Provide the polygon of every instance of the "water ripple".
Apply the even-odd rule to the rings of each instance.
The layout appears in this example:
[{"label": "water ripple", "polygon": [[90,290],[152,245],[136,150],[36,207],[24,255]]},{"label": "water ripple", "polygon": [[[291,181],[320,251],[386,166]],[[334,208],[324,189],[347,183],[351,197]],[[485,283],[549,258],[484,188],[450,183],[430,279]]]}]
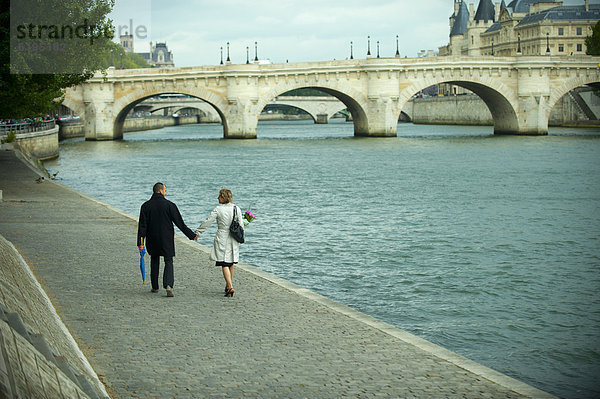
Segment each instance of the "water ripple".
[{"label": "water ripple", "polygon": [[[546,137],[494,137],[489,127],[431,126],[399,125],[397,139],[353,139],[351,124],[314,125],[301,122],[259,124],[258,140],[240,141],[221,140],[222,128],[217,125],[187,126],[127,134],[124,141],[104,142],[69,141],[61,144],[61,157],[46,164],[52,172],[59,171],[62,182],[136,216],[154,182],[164,181],[189,226],[198,225],[216,204],[216,194],[222,185],[231,188],[238,205],[252,208],[259,217],[248,229],[248,243],[241,248],[241,259],[406,330],[523,381],[566,398],[600,397],[597,381],[600,368],[600,135],[575,135],[566,129]],[[215,226],[200,238],[202,245],[211,245]]]}]

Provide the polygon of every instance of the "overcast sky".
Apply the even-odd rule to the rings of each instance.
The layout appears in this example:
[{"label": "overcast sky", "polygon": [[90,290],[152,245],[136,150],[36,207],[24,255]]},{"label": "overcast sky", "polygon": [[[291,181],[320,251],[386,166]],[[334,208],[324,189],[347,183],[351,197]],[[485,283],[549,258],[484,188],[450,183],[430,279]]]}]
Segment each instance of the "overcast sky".
[{"label": "overcast sky", "polygon": [[[367,50],[367,36],[371,36],[371,54],[376,57],[378,40],[381,57],[393,57],[396,50],[396,35],[398,35],[401,56],[415,57],[420,50],[434,50],[448,43],[449,19],[453,12],[453,0],[280,0],[276,1],[256,0],[117,0],[111,17],[120,33],[134,32],[134,52],[149,52],[149,42],[166,42],[173,55],[176,66],[216,65],[220,62],[220,47],[226,59],[226,43],[230,41],[230,58],[233,63],[246,63],[246,46],[250,48],[250,60],[254,60],[254,42],[258,42],[258,57],[273,62],[319,61],[349,58],[351,40],[355,58],[365,58]],[[565,0],[564,5],[583,4],[585,0]],[[598,4],[600,0],[590,0],[591,4]],[[471,1],[478,4],[478,0]]]}]

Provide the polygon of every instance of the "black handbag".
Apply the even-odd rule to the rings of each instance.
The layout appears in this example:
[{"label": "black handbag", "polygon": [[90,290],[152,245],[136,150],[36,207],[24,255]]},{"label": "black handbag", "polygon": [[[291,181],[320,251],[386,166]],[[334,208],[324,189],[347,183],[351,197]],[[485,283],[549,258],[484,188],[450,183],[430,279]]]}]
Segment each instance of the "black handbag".
[{"label": "black handbag", "polygon": [[240,243],[244,243],[244,231],[241,225],[237,222],[236,217],[236,208],[238,208],[234,205],[233,219],[229,227],[230,233],[236,241]]}]

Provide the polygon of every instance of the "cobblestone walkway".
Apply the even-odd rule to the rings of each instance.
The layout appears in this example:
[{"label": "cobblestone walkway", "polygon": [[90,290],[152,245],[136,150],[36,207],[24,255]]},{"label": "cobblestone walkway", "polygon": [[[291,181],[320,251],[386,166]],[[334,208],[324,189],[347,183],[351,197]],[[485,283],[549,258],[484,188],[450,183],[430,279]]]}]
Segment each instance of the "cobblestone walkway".
[{"label": "cobblestone walkway", "polygon": [[0,206],[0,233],[15,245],[30,266],[73,336],[114,398],[254,398],[329,398],[350,397],[433,398],[510,398],[551,396],[374,319],[246,265],[235,270],[235,298],[224,298],[222,292],[224,285],[220,270],[209,263],[207,249],[183,239],[176,240],[175,276],[175,298],[167,298],[164,290],[153,294],[148,283],[142,286],[139,274],[139,257],[135,244],[137,222],[108,206],[89,199],[72,190],[51,182],[36,183],[37,175],[9,151],[0,151],[0,189],[4,192]]}]

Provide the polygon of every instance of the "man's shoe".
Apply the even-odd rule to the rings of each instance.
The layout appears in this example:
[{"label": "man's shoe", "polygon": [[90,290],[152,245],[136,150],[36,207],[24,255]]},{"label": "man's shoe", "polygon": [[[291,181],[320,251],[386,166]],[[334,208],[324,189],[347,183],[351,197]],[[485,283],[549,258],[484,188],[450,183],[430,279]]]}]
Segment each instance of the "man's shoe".
[{"label": "man's shoe", "polygon": [[152,288],[151,291],[153,293],[155,293],[159,291],[158,287],[157,289]]},{"label": "man's shoe", "polygon": [[170,286],[167,286],[166,289],[167,297],[174,297],[173,290]]}]

